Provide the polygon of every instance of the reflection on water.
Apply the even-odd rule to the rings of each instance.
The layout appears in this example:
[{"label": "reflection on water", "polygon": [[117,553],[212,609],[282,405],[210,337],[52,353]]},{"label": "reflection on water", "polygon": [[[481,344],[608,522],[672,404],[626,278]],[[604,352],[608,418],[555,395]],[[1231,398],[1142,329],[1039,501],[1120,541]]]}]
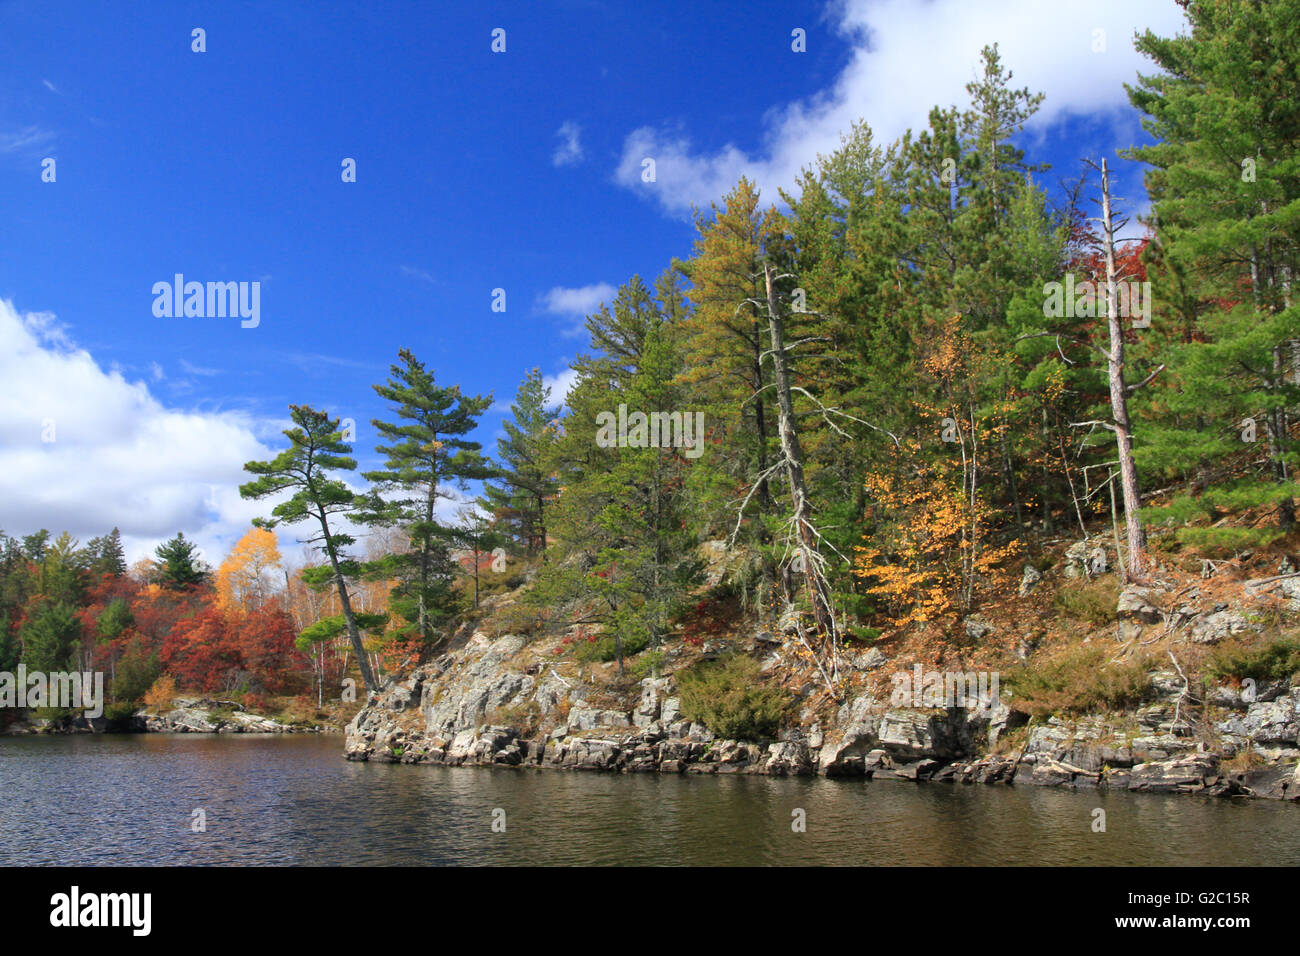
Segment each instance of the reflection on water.
[{"label": "reflection on water", "polygon": [[[682,776],[355,764],[342,760],[342,738],[163,735],[0,738],[0,864],[245,864],[290,865],[478,864],[827,865],[1295,865],[1300,862],[1300,806],[1194,797],[1065,792],[1047,789],[806,778]],[[1106,810],[1107,833],[1092,832],[1093,808]],[[191,833],[192,812],[205,810],[207,832]],[[792,832],[794,810],[806,811],[806,833]],[[495,809],[505,810],[506,832],[492,832]]]}]

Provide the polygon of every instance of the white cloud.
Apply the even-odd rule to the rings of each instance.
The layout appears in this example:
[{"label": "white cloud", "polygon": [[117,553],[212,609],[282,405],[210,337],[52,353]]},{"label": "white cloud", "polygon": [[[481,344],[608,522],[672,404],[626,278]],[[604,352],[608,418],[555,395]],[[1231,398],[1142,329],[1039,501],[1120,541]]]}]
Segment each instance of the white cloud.
[{"label": "white cloud", "polygon": [[0,132],[0,154],[36,151],[46,148],[52,145],[54,137],[53,133],[35,126],[31,126],[9,133]]},{"label": "white cloud", "polygon": [[418,279],[429,284],[438,284],[438,280],[432,273],[425,269],[406,265],[402,265],[399,270],[406,276]]},{"label": "white cloud", "polygon": [[182,357],[178,362],[187,374],[209,377],[219,375],[222,371],[216,369],[198,366],[191,363]]},{"label": "white cloud", "polygon": [[[181,530],[202,548],[205,559],[215,564],[248,528],[252,517],[268,513],[271,503],[241,500],[237,486],[251,477],[241,470],[245,461],[270,459],[275,452],[255,436],[262,425],[239,413],[200,413],[165,407],[142,381],[129,381],[117,370],[106,371],[84,350],[76,347],[49,313],[18,313],[11,302],[0,300],[0,439],[0,528],[10,535],[27,534],[44,527],[56,534],[66,529],[83,542],[119,526],[131,561],[150,553],[156,545]],[[296,529],[287,529],[281,547],[292,547]],[[151,373],[156,377],[162,369],[152,364]]]},{"label": "white cloud", "polygon": [[608,283],[598,283],[576,288],[554,287],[542,296],[542,307],[549,313],[574,317],[586,316],[597,311],[603,303],[613,301],[617,294],[616,288]]},{"label": "white cloud", "polygon": [[578,379],[578,372],[571,368],[567,368],[557,374],[543,376],[543,385],[550,389],[548,403],[552,405],[561,405],[565,403],[569,393],[576,384]]},{"label": "white cloud", "polygon": [[576,288],[554,287],[541,297],[540,306],[545,312],[578,320],[563,333],[570,336],[582,335],[584,329],[583,318],[595,312],[605,303],[612,303],[617,295],[617,289],[609,283],[598,283]]},{"label": "white cloud", "polygon": [[571,121],[566,121],[559,128],[555,135],[562,140],[552,156],[553,165],[557,167],[576,164],[582,161],[584,157],[584,151],[580,140],[581,126]]},{"label": "white cloud", "polygon": [[[777,201],[777,187],[791,188],[800,170],[839,147],[840,137],[857,119],[865,119],[883,146],[910,129],[924,128],[931,107],[966,104],[965,84],[975,78],[981,47],[997,42],[1004,66],[1014,73],[1012,85],[1047,94],[1031,128],[1037,132],[1071,114],[1117,112],[1128,107],[1123,82],[1134,82],[1136,72],[1155,72],[1155,67],[1132,48],[1133,31],[1149,28],[1162,35],[1174,34],[1186,26],[1182,10],[1173,3],[1145,4],[1124,0],[1057,0],[1048,6],[1034,0],[845,0],[829,10],[837,28],[853,47],[850,60],[831,88],[805,100],[774,106],[754,122],[761,127],[761,148],[751,154],[729,143],[713,149],[698,149],[683,129],[643,127],[628,133],[614,181],[646,195],[672,216],[687,216],[692,204],[705,207],[729,191],[742,175],[756,181],[769,201]],[[642,182],[642,159],[655,159],[656,182]],[[1094,30],[1105,31],[1105,52],[1093,52]],[[781,69],[798,69],[801,54],[790,52]]]}]

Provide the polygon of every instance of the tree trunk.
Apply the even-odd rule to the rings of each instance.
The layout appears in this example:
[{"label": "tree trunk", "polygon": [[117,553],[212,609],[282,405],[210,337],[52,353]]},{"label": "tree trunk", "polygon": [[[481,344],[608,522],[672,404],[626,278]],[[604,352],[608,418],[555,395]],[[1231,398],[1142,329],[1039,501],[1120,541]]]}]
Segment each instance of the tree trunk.
[{"label": "tree trunk", "polygon": [[1140,497],[1137,471],[1133,460],[1131,430],[1127,406],[1127,392],[1123,381],[1124,351],[1123,331],[1118,310],[1114,248],[1114,226],[1111,213],[1108,164],[1102,160],[1103,243],[1105,256],[1108,324],[1110,344],[1108,355],[1108,381],[1116,439],[1126,523],[1129,555],[1129,575],[1134,578],[1140,577],[1144,571],[1145,534],[1140,520]]},{"label": "tree trunk", "polygon": [[334,574],[337,591],[347,628],[349,639],[356,655],[367,693],[378,693],[379,688],[369,664],[368,658],[364,650],[349,597],[345,580],[340,568],[337,556],[325,516],[320,513],[319,518],[325,538],[326,549]]},{"label": "tree trunk", "polygon": [[773,282],[772,264],[765,264],[765,277],[778,406],[778,432],[793,500],[796,526],[804,565],[804,573],[817,627],[820,633],[834,638],[834,626],[830,599],[815,562],[816,544],[811,522],[811,508],[805,484],[802,453],[795,425],[788,368],[785,353],[783,323]]}]

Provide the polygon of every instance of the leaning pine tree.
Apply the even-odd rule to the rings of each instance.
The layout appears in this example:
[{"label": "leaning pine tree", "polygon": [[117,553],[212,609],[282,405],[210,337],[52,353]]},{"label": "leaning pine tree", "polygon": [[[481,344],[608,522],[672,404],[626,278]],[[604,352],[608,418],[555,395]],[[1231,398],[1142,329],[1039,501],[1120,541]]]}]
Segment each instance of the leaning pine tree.
[{"label": "leaning pine tree", "polygon": [[288,499],[274,506],[271,519],[254,519],[254,526],[270,529],[282,522],[286,525],[315,520],[320,530],[304,541],[318,547],[328,558],[350,640],[368,693],[377,693],[379,688],[362,644],[357,618],[353,611],[346,580],[360,571],[359,563],[345,556],[344,549],[353,544],[355,538],[331,529],[329,519],[331,515],[347,514],[355,509],[355,495],[344,482],[330,475],[331,470],[355,470],[356,462],[351,456],[351,446],[343,441],[338,420],[307,406],[291,405],[290,410],[294,427],[283,431],[292,444],[270,462],[246,462],[245,470],[259,477],[239,487],[241,498],[259,499],[285,492],[292,492]]}]

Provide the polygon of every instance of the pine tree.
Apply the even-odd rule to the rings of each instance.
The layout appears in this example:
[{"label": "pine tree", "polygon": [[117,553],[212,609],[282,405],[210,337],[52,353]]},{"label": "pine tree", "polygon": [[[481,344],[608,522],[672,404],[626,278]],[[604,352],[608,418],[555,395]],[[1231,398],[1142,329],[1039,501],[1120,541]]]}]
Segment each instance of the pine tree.
[{"label": "pine tree", "polygon": [[544,384],[539,368],[528,372],[511,407],[512,420],[501,423],[507,436],[498,440],[498,464],[493,479],[485,484],[483,503],[529,552],[543,552],[547,542],[547,515],[549,504],[558,491],[559,485],[545,461],[550,446],[555,440],[558,409],[549,405],[550,391]]},{"label": "pine tree", "polygon": [[18,640],[11,628],[9,615],[6,611],[0,610],[0,672],[11,673],[15,671],[20,658],[20,649]]},{"label": "pine tree", "polygon": [[22,659],[30,671],[52,672],[79,669],[77,659],[81,644],[82,632],[72,606],[65,603],[42,600],[36,610],[23,625],[20,632],[23,649]]},{"label": "pine tree", "polygon": [[158,576],[158,583],[170,590],[181,590],[202,584],[207,580],[208,574],[199,557],[197,546],[192,542],[187,540],[182,532],[178,532],[176,536],[156,548],[155,553],[159,563]]},{"label": "pine tree", "polygon": [[343,439],[338,420],[307,406],[290,405],[293,427],[283,431],[291,445],[271,461],[245,463],[245,470],[259,477],[239,487],[241,497],[257,500],[284,492],[292,493],[288,499],[273,507],[270,519],[255,519],[254,526],[272,529],[281,522],[292,525],[307,521],[313,522],[320,528],[305,541],[314,545],[326,555],[348,633],[367,691],[374,695],[379,689],[365,650],[350,599],[347,581],[361,572],[360,564],[347,556],[346,549],[355,543],[355,538],[330,527],[330,517],[352,514],[356,508],[356,496],[341,479],[333,477],[332,472],[356,470],[356,461],[350,457],[352,449]]},{"label": "pine tree", "polygon": [[[1291,288],[1300,256],[1300,156],[1294,146],[1300,110],[1300,4],[1293,0],[1266,4],[1202,0],[1187,7],[1191,31],[1169,39],[1143,33],[1136,44],[1162,71],[1128,88],[1131,101],[1146,114],[1144,125],[1159,141],[1130,154],[1154,167],[1146,176],[1157,234],[1150,250],[1154,271],[1171,293],[1159,302],[1153,325],[1171,325],[1169,375],[1144,401],[1152,422],[1142,428],[1147,440],[1137,446],[1138,459],[1167,476],[1186,479],[1193,493],[1224,480],[1223,459],[1253,440],[1259,424],[1272,485],[1248,478],[1229,483],[1198,501],[1186,496],[1162,516],[1185,519],[1229,503],[1236,507],[1273,507],[1284,530],[1294,523],[1296,449],[1289,435],[1289,411],[1300,399],[1300,313]],[[1188,529],[1180,533],[1184,540],[1238,547],[1278,533],[1276,529]]]},{"label": "pine tree", "polygon": [[90,570],[97,578],[105,574],[120,577],[126,574],[127,567],[119,529],[115,526],[107,536],[91,538],[85,549],[90,560]]},{"label": "pine tree", "polygon": [[[656,648],[668,632],[669,622],[700,568],[693,551],[696,538],[688,522],[685,477],[707,451],[697,409],[685,401],[677,375],[682,365],[676,327],[661,307],[643,297],[644,287],[635,277],[621,291],[613,311],[605,310],[589,319],[593,343],[604,342],[606,347],[574,363],[584,371],[570,396],[560,435],[551,456],[563,486],[553,510],[552,526],[559,555],[539,576],[535,599],[551,605],[575,599],[589,610],[589,619],[603,624],[612,639],[611,655],[622,670],[624,658],[648,646]],[[622,415],[629,433],[619,437],[616,421]],[[611,334],[611,324],[621,330],[621,337]],[[606,352],[615,339],[622,345]]]},{"label": "pine tree", "polygon": [[[491,396],[465,396],[458,386],[437,386],[434,375],[408,350],[402,349],[386,383],[372,387],[391,405],[398,422],[371,421],[386,443],[376,447],[385,458],[384,468],[363,474],[366,479],[376,484],[379,495],[371,498],[372,509],[363,519],[402,526],[412,542],[409,552],[387,556],[375,570],[389,578],[398,578],[397,600],[409,599],[415,608],[415,623],[425,645],[432,644],[434,617],[445,618],[450,566],[447,548],[453,530],[434,519],[437,500],[448,496],[450,486],[466,487],[467,480],[485,478],[492,472],[480,454],[481,445],[464,437],[476,427],[480,415],[492,402]],[[386,492],[399,497],[381,500]]]},{"label": "pine tree", "polygon": [[763,303],[762,263],[766,241],[778,226],[774,212],[760,210],[758,189],[745,178],[706,216],[698,216],[694,256],[679,266],[690,283],[691,310],[684,323],[684,356],[681,380],[692,406],[704,412],[712,441],[718,443],[717,453],[690,474],[691,492],[701,518],[714,517],[713,533],[729,533],[728,504],[744,494],[752,476],[757,476],[758,486],[746,510],[745,543],[763,544],[772,536],[767,520],[775,511],[770,472],[776,433],[773,401],[765,386],[770,380],[760,357],[769,346]]}]

